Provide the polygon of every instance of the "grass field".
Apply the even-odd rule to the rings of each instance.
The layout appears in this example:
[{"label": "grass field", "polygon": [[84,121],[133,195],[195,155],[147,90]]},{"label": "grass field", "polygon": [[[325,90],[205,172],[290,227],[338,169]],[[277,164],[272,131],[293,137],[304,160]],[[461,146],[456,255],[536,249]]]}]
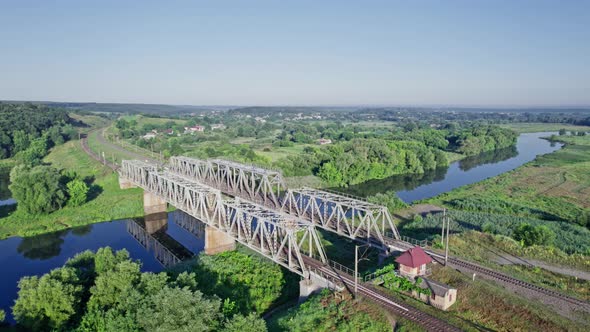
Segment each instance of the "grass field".
[{"label": "grass field", "polygon": [[91,130],[95,128],[99,128],[104,127],[108,125],[110,121],[107,119],[99,116],[93,115],[81,115],[73,113],[70,113],[69,116],[74,119],[85,123],[89,127],[78,128],[79,132],[86,133]]},{"label": "grass field", "polygon": [[476,200],[483,205],[488,204],[493,205],[498,203],[525,206],[529,209],[552,217],[557,220],[563,220],[573,222],[586,211],[590,208],[590,154],[590,136],[560,136],[559,139],[567,143],[564,148],[553,153],[537,157],[535,160],[515,170],[483,181],[472,185],[462,187],[428,200],[429,203],[444,205],[457,200]]},{"label": "grass field", "polygon": [[586,126],[579,126],[567,124],[551,123],[512,123],[508,124],[501,124],[500,127],[511,129],[519,133],[547,132],[555,132],[561,129],[565,129],[568,131],[590,131],[590,127]]},{"label": "grass field", "polygon": [[53,149],[45,159],[46,162],[59,169],[72,169],[84,177],[93,179],[89,201],[81,206],[73,208],[67,206],[59,210],[46,215],[32,216],[24,214],[19,211],[14,211],[14,207],[3,207],[0,211],[0,239],[12,236],[29,236],[92,223],[138,216],[143,214],[142,193],[140,189],[120,190],[118,183],[118,176],[109,169],[101,165],[87,155],[82,149],[79,141],[71,141]]},{"label": "grass field", "polygon": [[130,115],[121,117],[127,121],[133,120],[137,121],[139,127],[144,126],[142,125],[149,124],[160,125],[170,121],[179,124],[185,124],[186,122],[187,121],[178,119],[170,118],[157,118],[147,117],[140,115]]}]

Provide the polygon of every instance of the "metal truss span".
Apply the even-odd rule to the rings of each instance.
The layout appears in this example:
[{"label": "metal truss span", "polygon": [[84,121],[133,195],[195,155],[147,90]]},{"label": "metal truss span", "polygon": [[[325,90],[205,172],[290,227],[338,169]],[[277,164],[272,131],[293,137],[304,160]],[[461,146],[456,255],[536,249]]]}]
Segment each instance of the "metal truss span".
[{"label": "metal truss span", "polygon": [[[386,207],[355,198],[311,188],[302,188],[300,189],[289,189],[282,201],[281,211],[303,218],[324,229],[352,239],[362,240],[385,248],[387,244],[400,238],[399,234],[394,224],[393,219]],[[390,238],[385,234],[393,234],[394,238]]]},{"label": "metal truss span", "polygon": [[209,225],[224,232],[232,237],[237,241],[296,273],[306,277],[309,273],[302,256],[306,250],[309,256],[319,257],[325,263],[326,257],[314,225],[309,222],[291,215],[271,210],[263,206],[242,201],[238,198],[224,201],[220,191],[183,176],[165,171],[161,172],[157,171],[155,166],[141,162],[123,160],[119,175],[147,191],[163,199],[168,203]]},{"label": "metal truss span", "polygon": [[257,166],[241,164],[236,162],[218,159],[211,159],[206,161],[182,156],[179,156],[170,158],[170,170],[174,172],[219,189],[225,193],[261,204],[277,208],[279,207],[279,197],[286,189],[282,174],[278,171],[265,169]]}]

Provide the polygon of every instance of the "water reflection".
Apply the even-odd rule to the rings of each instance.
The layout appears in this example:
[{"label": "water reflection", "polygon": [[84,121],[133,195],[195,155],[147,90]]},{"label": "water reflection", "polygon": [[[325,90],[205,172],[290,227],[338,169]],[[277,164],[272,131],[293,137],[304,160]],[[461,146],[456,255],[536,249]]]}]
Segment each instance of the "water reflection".
[{"label": "water reflection", "polygon": [[517,141],[517,146],[485,153],[453,163],[447,168],[438,169],[422,174],[405,175],[395,176],[380,180],[372,180],[345,188],[334,188],[336,190],[363,197],[369,196],[389,191],[395,191],[401,199],[408,203],[418,200],[429,198],[461,186],[471,184],[503,173],[514,169],[534,159],[537,155],[549,153],[561,148],[563,144],[546,141],[543,137],[548,137],[555,133],[547,132],[543,133],[533,133],[521,134]]},{"label": "water reflection", "polygon": [[9,189],[8,190],[9,182],[9,174],[6,172],[0,171],[0,201],[2,201],[7,200],[11,198],[11,193]]},{"label": "water reflection", "polygon": [[[377,180],[372,180],[359,184],[350,186],[345,189],[346,193],[362,197],[372,196],[378,193],[381,193],[393,190],[393,191],[410,190],[418,187],[422,185],[444,180],[448,168],[437,168],[437,169],[418,174],[411,174],[399,175]],[[343,191],[341,187],[334,190]]]},{"label": "water reflection", "polygon": [[[194,256],[193,252],[187,248],[168,233],[168,213],[162,212],[147,215],[142,218],[136,218],[128,220],[126,227],[128,233],[134,238],[147,250],[152,253],[156,259],[165,267],[170,267]],[[184,214],[183,219],[187,219],[192,218],[191,222],[199,223],[199,221],[187,215],[180,211],[176,211],[170,214],[174,220],[179,215]]]},{"label": "water reflection", "polygon": [[59,256],[61,252],[61,248],[64,242],[64,239],[71,230],[66,230],[44,234],[32,237],[23,238],[17,248],[17,252],[26,258],[34,260],[45,260],[54,257]]},{"label": "water reflection", "polygon": [[467,171],[478,166],[485,164],[492,164],[500,162],[518,156],[518,151],[516,146],[505,148],[492,151],[485,152],[476,156],[467,157],[467,158],[460,160],[458,166],[463,171]]}]

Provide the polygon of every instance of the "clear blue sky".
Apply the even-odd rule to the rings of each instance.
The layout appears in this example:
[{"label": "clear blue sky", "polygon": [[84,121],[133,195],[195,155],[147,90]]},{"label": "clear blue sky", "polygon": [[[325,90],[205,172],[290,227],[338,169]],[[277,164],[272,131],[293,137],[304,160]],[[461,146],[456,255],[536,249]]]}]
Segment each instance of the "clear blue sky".
[{"label": "clear blue sky", "polygon": [[544,1],[540,0],[474,1],[272,1],[53,1],[1,0],[0,5],[0,99],[156,103],[205,105],[463,105],[475,106],[590,105],[590,1]]}]

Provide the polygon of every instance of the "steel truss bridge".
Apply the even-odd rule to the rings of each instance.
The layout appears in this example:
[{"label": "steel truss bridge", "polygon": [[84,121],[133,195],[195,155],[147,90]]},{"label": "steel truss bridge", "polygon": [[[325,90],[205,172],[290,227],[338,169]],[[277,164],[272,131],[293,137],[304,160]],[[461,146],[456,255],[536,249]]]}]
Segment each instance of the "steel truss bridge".
[{"label": "steel truss bridge", "polygon": [[230,196],[250,201],[304,220],[311,224],[323,229],[351,239],[369,243],[386,251],[393,247],[404,250],[413,247],[402,241],[391,216],[387,208],[358,198],[310,188],[290,189],[286,185],[280,172],[250,165],[245,165],[230,161],[216,159],[212,160],[202,160],[181,156],[170,158],[169,170],[186,178],[218,189],[223,193]]},{"label": "steel truss bridge", "polygon": [[237,198],[228,198],[222,195],[219,190],[167,170],[159,171],[155,165],[135,160],[121,162],[120,176],[188,214],[200,220],[207,225],[223,232],[242,244],[296,273],[307,278],[309,273],[303,259],[304,252],[309,256],[318,257],[323,262],[327,262],[326,257],[314,225],[300,218],[278,211],[272,210],[264,206]]},{"label": "steel truss bridge", "polygon": [[180,156],[171,158],[168,166],[161,169],[156,165],[136,160],[124,160],[120,169],[120,176],[206,224],[227,234],[237,241],[296,273],[306,277],[307,271],[302,255],[313,257],[325,263],[327,258],[317,233],[317,227],[351,239],[364,242],[388,251],[396,243],[398,248],[405,249],[409,246],[401,241],[393,220],[386,207],[367,202],[357,198],[310,188],[288,189],[280,172],[220,159],[202,160]]}]

